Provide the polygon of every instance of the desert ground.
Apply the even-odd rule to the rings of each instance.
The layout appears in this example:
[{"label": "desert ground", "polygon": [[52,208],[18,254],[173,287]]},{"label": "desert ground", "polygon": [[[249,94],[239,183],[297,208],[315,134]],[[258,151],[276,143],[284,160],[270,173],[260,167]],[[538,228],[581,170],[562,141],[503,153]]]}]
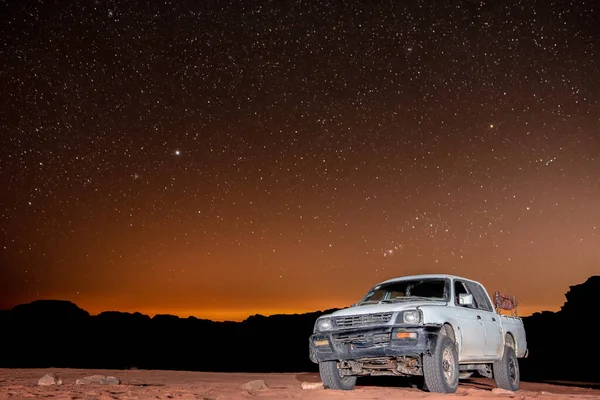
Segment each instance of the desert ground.
[{"label": "desert ground", "polygon": [[[277,399],[310,399],[314,400],[337,399],[371,400],[400,398],[408,400],[417,399],[439,399],[466,398],[470,400],[485,399],[600,399],[600,389],[583,383],[579,386],[563,383],[555,384],[522,382],[519,392],[498,392],[490,379],[475,379],[462,382],[456,394],[446,395],[427,393],[406,385],[401,379],[379,378],[361,378],[353,391],[334,391],[321,388],[307,389],[302,387],[321,383],[317,373],[220,373],[144,370],[88,370],[66,369],[0,369],[0,399],[23,399],[40,398],[56,400],[69,399],[93,400],[128,399],[196,399],[202,400]],[[93,375],[115,376],[122,382],[118,385],[76,384],[76,380]],[[37,381],[47,373],[53,373],[64,382],[60,385],[40,386]],[[249,382],[262,384],[262,380],[267,387],[249,389],[242,387]]]}]

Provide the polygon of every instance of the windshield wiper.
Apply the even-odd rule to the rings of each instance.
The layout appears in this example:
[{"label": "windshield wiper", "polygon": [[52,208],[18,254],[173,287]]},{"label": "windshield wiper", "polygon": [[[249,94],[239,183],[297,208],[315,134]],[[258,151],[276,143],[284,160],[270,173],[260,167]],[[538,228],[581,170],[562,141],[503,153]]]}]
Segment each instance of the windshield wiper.
[{"label": "windshield wiper", "polygon": [[406,296],[408,297],[403,297],[400,299],[411,300],[439,300],[442,298],[434,297],[416,296]]},{"label": "windshield wiper", "polygon": [[370,300],[364,301],[358,304],[358,305],[373,304],[385,304],[392,303],[397,301],[401,301],[403,299],[382,299],[380,300]]},{"label": "windshield wiper", "polygon": [[398,298],[388,299],[383,299],[378,302],[380,304],[386,304],[398,302],[399,302],[411,299],[408,297],[396,297]]}]

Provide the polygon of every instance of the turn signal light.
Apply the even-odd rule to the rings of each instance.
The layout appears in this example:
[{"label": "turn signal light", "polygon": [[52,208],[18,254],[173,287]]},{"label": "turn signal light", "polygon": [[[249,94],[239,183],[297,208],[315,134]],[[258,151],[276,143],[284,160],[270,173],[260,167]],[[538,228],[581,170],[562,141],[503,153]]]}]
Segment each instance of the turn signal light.
[{"label": "turn signal light", "polygon": [[396,334],[396,338],[399,339],[415,339],[417,336],[417,334],[413,332],[397,332]]}]

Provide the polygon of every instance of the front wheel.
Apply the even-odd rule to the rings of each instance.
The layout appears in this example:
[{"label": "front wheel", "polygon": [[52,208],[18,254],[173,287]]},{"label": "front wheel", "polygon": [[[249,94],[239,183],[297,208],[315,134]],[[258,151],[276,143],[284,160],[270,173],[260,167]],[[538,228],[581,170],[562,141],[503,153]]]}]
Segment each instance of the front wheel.
[{"label": "front wheel", "polygon": [[357,380],[357,376],[346,376],[342,377],[336,361],[325,361],[319,363],[319,370],[320,376],[325,388],[328,388],[336,390],[352,390],[355,386]]},{"label": "front wheel", "polygon": [[505,346],[503,358],[493,364],[493,374],[497,387],[500,388],[512,391],[518,391],[520,380],[520,374],[518,361],[514,349],[509,346]]},{"label": "front wheel", "polygon": [[459,375],[459,371],[458,354],[454,343],[447,335],[439,335],[437,341],[433,354],[423,354],[423,370],[425,386],[430,392],[445,393],[455,393],[458,387]]}]

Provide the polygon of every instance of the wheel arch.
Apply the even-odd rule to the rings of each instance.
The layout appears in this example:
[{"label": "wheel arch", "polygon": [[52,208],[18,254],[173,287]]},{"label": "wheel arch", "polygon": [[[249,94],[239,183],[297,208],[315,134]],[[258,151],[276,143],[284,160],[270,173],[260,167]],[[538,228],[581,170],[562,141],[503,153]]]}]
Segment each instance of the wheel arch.
[{"label": "wheel arch", "polygon": [[451,322],[447,321],[441,325],[440,330],[440,334],[448,336],[454,342],[456,349],[457,352],[460,356],[460,349],[461,345],[459,336],[457,330]]},{"label": "wheel arch", "polygon": [[456,331],[453,325],[449,322],[446,322],[441,326],[440,331],[441,334],[445,334],[451,338],[457,344],[457,340]]},{"label": "wheel arch", "polygon": [[505,345],[511,347],[514,351],[516,355],[518,350],[517,347],[517,342],[512,332],[508,331],[507,331],[504,338],[504,343]]}]

